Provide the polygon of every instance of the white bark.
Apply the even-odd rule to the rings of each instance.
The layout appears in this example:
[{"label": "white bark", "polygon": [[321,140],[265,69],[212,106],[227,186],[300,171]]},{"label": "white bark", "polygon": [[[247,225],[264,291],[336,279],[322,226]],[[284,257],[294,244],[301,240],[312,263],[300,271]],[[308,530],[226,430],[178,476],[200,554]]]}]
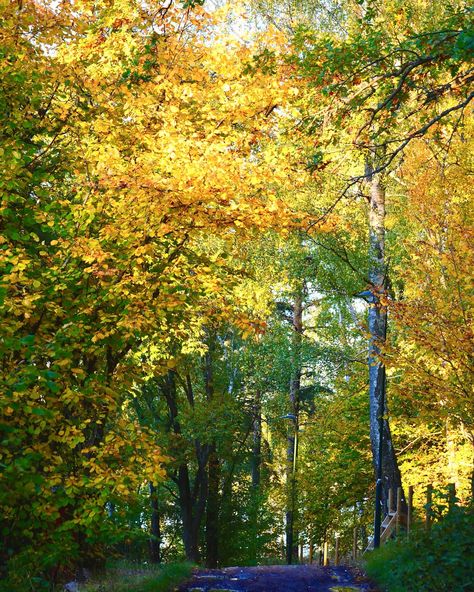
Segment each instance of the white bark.
[{"label": "white bark", "polygon": [[[370,177],[369,226],[369,277],[375,297],[375,303],[370,304],[368,315],[368,324],[370,336],[368,356],[369,372],[370,428],[370,433],[374,467],[376,474],[379,466],[380,426],[380,418],[387,416],[385,368],[380,358],[381,347],[385,341],[387,328],[387,313],[386,306],[378,300],[385,296],[387,280],[385,253],[385,189],[379,174],[375,174]],[[394,449],[392,443],[388,420],[384,419],[383,424],[382,470],[383,482],[383,498],[385,506],[389,488],[401,486],[401,478]]]}]

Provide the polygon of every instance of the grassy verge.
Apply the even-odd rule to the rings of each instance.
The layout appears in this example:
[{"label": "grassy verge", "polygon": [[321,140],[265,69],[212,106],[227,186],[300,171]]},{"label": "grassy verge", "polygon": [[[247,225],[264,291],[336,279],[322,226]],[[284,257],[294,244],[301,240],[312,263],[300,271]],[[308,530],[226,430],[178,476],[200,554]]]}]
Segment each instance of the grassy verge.
[{"label": "grassy verge", "polygon": [[130,566],[129,567],[121,565],[113,569],[108,570],[106,576],[100,580],[90,582],[80,591],[87,592],[171,592],[178,585],[190,576],[192,568],[191,563],[173,563],[164,565],[154,568],[142,568]]},{"label": "grassy verge", "polygon": [[474,516],[473,509],[454,508],[451,514],[435,524],[429,534],[419,528],[408,541],[403,537],[388,543],[368,556],[366,566],[367,573],[387,592],[468,592],[474,590]]}]

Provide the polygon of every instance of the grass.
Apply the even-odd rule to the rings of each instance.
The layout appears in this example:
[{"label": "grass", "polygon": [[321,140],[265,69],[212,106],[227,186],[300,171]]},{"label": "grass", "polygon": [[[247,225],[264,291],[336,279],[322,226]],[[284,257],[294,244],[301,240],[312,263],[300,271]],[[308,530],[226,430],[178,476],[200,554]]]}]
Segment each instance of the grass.
[{"label": "grass", "polygon": [[155,567],[119,564],[113,568],[108,569],[105,576],[99,580],[89,582],[88,584],[81,588],[81,592],[171,592],[178,585],[188,578],[191,574],[192,564],[188,563],[173,563]]},{"label": "grass", "polygon": [[408,541],[404,537],[391,541],[368,556],[366,567],[367,572],[386,592],[471,592],[474,588],[474,513],[472,508],[455,508],[449,515],[433,525],[431,533],[427,533],[420,527]]}]

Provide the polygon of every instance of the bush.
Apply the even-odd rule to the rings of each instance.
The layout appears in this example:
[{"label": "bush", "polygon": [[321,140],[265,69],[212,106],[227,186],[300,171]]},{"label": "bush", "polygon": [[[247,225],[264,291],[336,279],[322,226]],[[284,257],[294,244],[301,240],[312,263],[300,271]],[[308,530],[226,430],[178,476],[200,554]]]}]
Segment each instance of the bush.
[{"label": "bush", "polygon": [[466,508],[454,507],[452,511],[441,520],[433,525],[430,533],[426,533],[421,527],[414,532],[409,541],[402,537],[396,540],[390,541],[384,546],[369,555],[366,566],[368,574],[379,584],[389,592],[468,592],[474,590],[474,507]]},{"label": "bush", "polygon": [[127,567],[123,564],[115,569],[109,570],[106,576],[100,580],[88,584],[84,587],[83,592],[169,592],[191,575],[192,564],[188,563],[173,563],[154,568],[141,568],[136,565]]},{"label": "bush", "polygon": [[[156,566],[120,561],[108,567],[103,575],[94,577],[85,584],[80,585],[81,592],[171,592],[178,585],[191,575],[192,565],[188,563],[173,563]],[[60,592],[64,589],[62,584],[56,585],[46,578],[32,576],[28,577],[27,571],[23,570],[21,577],[16,579],[12,577],[7,580],[0,581],[0,592]]]}]

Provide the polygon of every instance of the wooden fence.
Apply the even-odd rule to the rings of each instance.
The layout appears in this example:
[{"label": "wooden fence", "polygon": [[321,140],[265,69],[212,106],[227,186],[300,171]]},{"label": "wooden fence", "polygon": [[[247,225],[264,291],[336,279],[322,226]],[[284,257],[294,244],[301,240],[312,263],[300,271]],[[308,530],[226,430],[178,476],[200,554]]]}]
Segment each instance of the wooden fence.
[{"label": "wooden fence", "polygon": [[[387,503],[388,511],[383,519],[381,527],[381,546],[395,536],[405,536],[409,538],[412,532],[414,520],[414,508],[413,504],[414,486],[409,486],[405,500],[401,488],[390,490]],[[352,540],[352,550],[347,549],[342,554],[339,535],[333,539],[324,541],[320,555],[320,561],[325,567],[331,563],[338,565],[342,558],[346,561],[356,561],[360,554],[373,550],[373,538],[369,537],[366,543],[365,529],[355,527],[353,531]],[[425,496],[426,502],[423,513],[423,521],[425,529],[430,531],[434,518],[433,509],[433,485],[429,484],[426,489]],[[456,505],[456,490],[455,483],[450,483],[447,489],[448,512]],[[309,550],[309,564],[314,562],[314,547],[311,543]],[[303,548],[300,548],[300,561],[304,563]],[[406,512],[402,511],[403,506],[406,501]]]},{"label": "wooden fence", "polygon": [[[400,536],[403,527],[404,533],[409,539],[413,526],[413,502],[414,486],[409,486],[407,499],[403,500],[403,494],[400,486],[394,493],[394,489],[389,491],[388,502],[388,512],[382,521],[381,530],[380,543],[384,544],[394,536]],[[433,520],[433,514],[432,510],[433,502],[433,485],[429,484],[426,489],[426,501],[424,515],[424,522],[426,530],[429,531]],[[448,510],[450,511],[454,506],[456,502],[456,488],[454,483],[448,484]],[[363,552],[365,552],[373,550],[373,537]],[[402,501],[406,501],[406,513],[402,510],[403,506]]]}]

